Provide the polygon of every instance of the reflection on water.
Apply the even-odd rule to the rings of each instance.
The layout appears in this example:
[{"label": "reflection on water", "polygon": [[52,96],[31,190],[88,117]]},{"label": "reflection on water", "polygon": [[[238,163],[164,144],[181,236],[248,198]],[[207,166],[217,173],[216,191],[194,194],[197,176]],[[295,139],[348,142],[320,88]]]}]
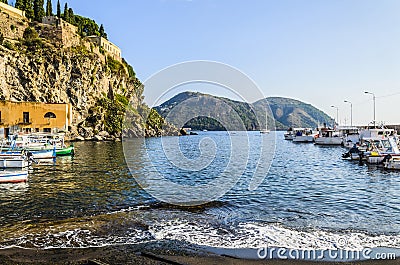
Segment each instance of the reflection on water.
[{"label": "reflection on water", "polygon": [[[217,148],[229,142],[229,138],[218,133],[209,132],[179,139],[183,154],[190,160],[201,156],[199,145],[204,137],[216,140],[217,159],[212,160],[202,173],[174,169],[160,149],[161,139],[133,140],[130,152],[135,155],[129,157],[134,176],[127,169],[121,143],[76,143],[76,155],[72,158],[66,157],[58,158],[56,164],[43,164],[35,166],[30,172],[28,184],[0,184],[0,247],[16,245],[28,247],[76,247],[145,242],[154,240],[169,239],[181,240],[203,245],[241,247],[268,244],[296,247],[303,245],[311,247],[326,247],[330,239],[349,234],[348,243],[358,247],[362,245],[400,247],[397,235],[400,231],[400,196],[400,172],[390,172],[341,160],[341,154],[345,151],[340,147],[321,147],[310,144],[296,144],[283,140],[283,134],[278,132],[275,158],[268,175],[257,190],[249,191],[249,184],[254,177],[254,169],[258,161],[257,152],[251,146],[248,164],[241,178],[231,191],[217,201],[201,207],[183,208],[161,203],[149,196],[135,181],[135,177],[140,177],[152,170],[144,145],[151,146],[150,152],[157,169],[167,173],[173,182],[195,184],[207,180],[226,167],[228,156],[227,150]],[[250,136],[251,141],[259,142],[259,137],[274,137],[255,133]],[[238,134],[231,137],[242,137]]]}]

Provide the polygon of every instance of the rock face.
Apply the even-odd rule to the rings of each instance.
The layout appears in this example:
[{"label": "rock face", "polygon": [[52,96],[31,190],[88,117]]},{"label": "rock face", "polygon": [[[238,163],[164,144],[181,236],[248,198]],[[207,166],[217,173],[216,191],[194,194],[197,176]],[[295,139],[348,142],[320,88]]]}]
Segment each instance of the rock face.
[{"label": "rock face", "polygon": [[0,100],[28,101],[58,103],[71,103],[73,107],[73,119],[71,131],[72,137],[94,138],[100,132],[108,137],[120,137],[122,132],[122,124],[125,110],[129,109],[131,113],[128,126],[132,135],[139,136],[155,136],[166,133],[161,129],[154,128],[161,127],[160,123],[149,126],[146,114],[151,112],[143,102],[143,87],[140,81],[127,71],[127,65],[111,59],[106,54],[93,51],[93,45],[81,38],[79,45],[68,47],[61,46],[58,38],[54,37],[59,30],[50,26],[36,23],[31,25],[40,35],[34,39],[21,39],[24,31],[29,25],[25,19],[10,17],[1,12],[0,19],[0,24],[11,26],[8,24],[17,25],[12,31],[3,32],[6,28],[0,27],[5,39],[0,47]]}]

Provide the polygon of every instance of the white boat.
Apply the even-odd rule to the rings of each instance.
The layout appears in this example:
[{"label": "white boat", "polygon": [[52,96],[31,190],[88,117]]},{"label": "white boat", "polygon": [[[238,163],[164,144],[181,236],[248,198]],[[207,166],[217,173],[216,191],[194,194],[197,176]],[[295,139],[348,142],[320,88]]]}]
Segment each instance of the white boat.
[{"label": "white boat", "polygon": [[381,164],[386,161],[383,160],[389,155],[392,157],[400,157],[400,151],[397,145],[396,141],[394,137],[386,137],[382,139],[370,139],[364,138],[365,143],[367,146],[367,150],[366,157],[367,163],[372,164]]},{"label": "white boat", "polygon": [[6,169],[13,168],[18,168],[20,169],[28,167],[30,163],[28,159],[25,157],[1,157],[0,160],[0,168]]},{"label": "white boat", "polygon": [[317,132],[315,132],[311,129],[307,128],[296,128],[295,130],[294,128],[294,133],[293,142],[302,143],[310,143],[314,142],[314,139],[317,134]]},{"label": "white boat", "polygon": [[338,129],[343,139],[343,146],[347,148],[352,148],[355,144],[358,145],[361,143],[360,132],[358,128],[357,127],[347,126],[340,126]]},{"label": "white boat", "polygon": [[26,182],[28,178],[28,171],[0,171],[0,183],[15,183]]},{"label": "white boat", "polygon": [[13,151],[4,151],[0,153],[0,159],[3,157],[20,157],[20,156],[25,154],[26,156],[29,152],[31,154],[33,159],[37,160],[38,159],[52,159],[56,157],[56,152],[53,148],[53,150],[47,150],[27,151],[23,150]]},{"label": "white boat", "polygon": [[326,128],[322,128],[317,135],[315,139],[315,144],[320,145],[342,145],[343,143],[343,139],[339,131]]}]

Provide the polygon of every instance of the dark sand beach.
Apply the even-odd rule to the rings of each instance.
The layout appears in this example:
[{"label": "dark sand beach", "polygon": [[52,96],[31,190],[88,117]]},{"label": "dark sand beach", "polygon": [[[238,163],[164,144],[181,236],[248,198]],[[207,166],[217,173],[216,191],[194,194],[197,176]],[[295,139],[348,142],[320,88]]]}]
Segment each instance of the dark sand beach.
[{"label": "dark sand beach", "polygon": [[339,264],[343,265],[356,264],[383,264],[391,265],[394,264],[400,264],[400,260],[375,260],[355,262],[335,262],[288,260],[252,260],[240,259],[212,254],[204,251],[184,250],[177,249],[173,250],[169,250],[162,247],[158,248],[154,245],[125,245],[121,246],[113,246],[97,248],[75,249],[57,249],[41,250],[13,248],[0,250],[0,264],[7,265],[22,264],[20,265],[31,264],[43,264],[47,265],[54,264],[82,265],[97,264],[103,265],[110,264],[133,264],[142,265],[165,264],[179,264],[198,265],[205,264],[218,265],[222,264],[235,265],[242,265],[247,264],[251,265],[266,264],[276,264],[280,265],[293,264],[298,264],[302,265],[311,264]]}]

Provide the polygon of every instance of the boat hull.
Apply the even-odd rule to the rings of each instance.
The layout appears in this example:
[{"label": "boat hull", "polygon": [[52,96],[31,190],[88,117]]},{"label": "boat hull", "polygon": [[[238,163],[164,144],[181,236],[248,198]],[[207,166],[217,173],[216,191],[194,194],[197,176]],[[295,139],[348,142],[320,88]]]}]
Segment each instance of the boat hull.
[{"label": "boat hull", "polygon": [[293,138],[293,142],[304,143],[310,143],[314,142],[314,136],[310,135],[308,136],[296,136]]},{"label": "boat hull", "polygon": [[69,147],[60,149],[56,149],[56,155],[59,156],[67,156],[74,155],[74,147],[72,146]]},{"label": "boat hull", "polygon": [[1,172],[0,173],[0,183],[16,183],[27,182],[28,178],[28,171],[21,171],[9,172],[3,171]]},{"label": "boat hull", "polygon": [[340,137],[319,137],[315,139],[315,144],[320,145],[342,145],[343,141]]}]

